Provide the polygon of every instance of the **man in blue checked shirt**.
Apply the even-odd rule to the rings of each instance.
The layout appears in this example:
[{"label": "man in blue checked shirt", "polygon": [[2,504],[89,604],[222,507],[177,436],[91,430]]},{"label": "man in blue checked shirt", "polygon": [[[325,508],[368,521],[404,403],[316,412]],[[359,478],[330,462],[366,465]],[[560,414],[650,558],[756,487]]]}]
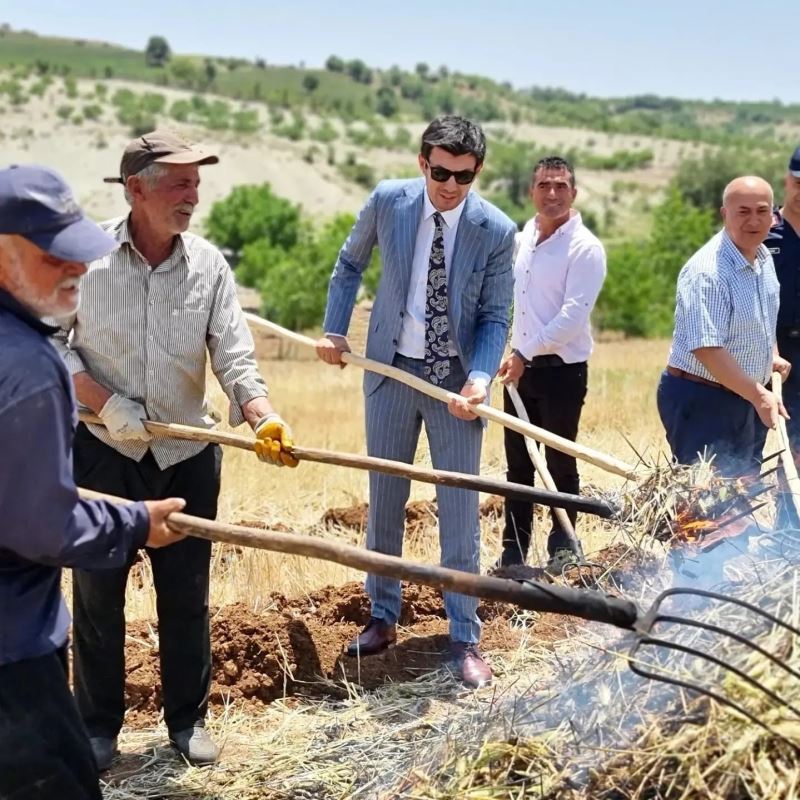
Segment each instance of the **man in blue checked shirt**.
[{"label": "man in blue checked shirt", "polygon": [[0,470],[0,799],[70,800],[101,799],[93,752],[68,686],[66,655],[69,618],[60,589],[62,566],[98,570],[120,566],[141,546],[162,547],[184,538],[171,532],[165,522],[167,515],[184,507],[184,500],[175,499],[121,506],[103,501],[80,501],[72,476],[72,444],[77,415],[69,375],[48,338],[57,330],[43,323],[41,318],[72,313],[78,305],[80,280],[89,262],[115,249],[116,241],[83,215],[62,177],[47,169],[32,165],[0,169],[0,440],[2,447]]},{"label": "man in blue checked shirt", "polygon": [[674,335],[667,368],[661,378],[657,394],[658,409],[674,459],[685,465],[713,454],[718,468],[731,475],[756,470],[768,428],[775,428],[780,415],[788,419],[786,411],[767,387],[774,369],[786,378],[791,365],[779,356],[776,341],[776,322],[779,304],[779,286],[771,256],[762,243],[771,225],[773,194],[770,184],[758,177],[739,177],[728,184],[723,195],[722,214],[725,228],[691,257],[678,276]]}]

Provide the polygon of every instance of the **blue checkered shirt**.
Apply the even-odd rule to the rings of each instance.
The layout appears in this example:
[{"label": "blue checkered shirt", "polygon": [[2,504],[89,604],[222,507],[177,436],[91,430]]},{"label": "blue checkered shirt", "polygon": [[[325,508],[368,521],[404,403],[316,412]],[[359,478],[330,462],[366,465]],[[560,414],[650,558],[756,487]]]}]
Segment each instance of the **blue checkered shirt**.
[{"label": "blue checkered shirt", "polygon": [[723,229],[689,259],[678,275],[674,333],[669,359],[670,365],[709,380],[716,380],[692,353],[696,349],[706,347],[723,347],[731,354],[741,369],[750,377],[764,385],[770,378],[776,334],[776,324],[779,305],[779,286],[772,258],[764,244],[759,247],[754,264],[750,264]]}]

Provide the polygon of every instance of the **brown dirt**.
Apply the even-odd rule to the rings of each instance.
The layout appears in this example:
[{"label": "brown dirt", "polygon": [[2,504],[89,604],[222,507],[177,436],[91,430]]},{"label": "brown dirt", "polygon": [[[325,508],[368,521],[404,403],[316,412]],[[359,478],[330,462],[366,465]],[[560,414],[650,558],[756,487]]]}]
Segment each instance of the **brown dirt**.
[{"label": "brown dirt", "polygon": [[[288,599],[276,593],[269,606],[279,610],[255,613],[240,604],[223,607],[212,615],[213,668],[210,701],[213,706],[236,700],[261,705],[280,697],[301,694],[346,697],[345,680],[369,689],[387,682],[409,681],[443,664],[448,643],[447,626],[440,592],[426,587],[406,585],[397,645],[384,653],[358,660],[344,656],[344,648],[369,619],[369,603],[360,583],[350,583],[340,587],[328,587],[305,597]],[[158,718],[161,700],[158,654],[152,632],[156,630],[155,623],[135,622],[128,625],[126,698],[129,711],[125,723],[136,726],[152,725]],[[518,647],[520,632],[509,623],[516,609],[508,605],[489,602],[480,605],[479,614],[484,621],[482,648],[488,651],[510,651]],[[552,630],[552,625],[543,627],[542,636],[553,637],[544,630]]]},{"label": "brown dirt", "polygon": [[[368,502],[350,506],[330,508],[323,515],[321,520],[324,525],[331,527],[339,527],[363,531],[367,526]],[[406,533],[418,533],[420,529],[436,523],[438,516],[437,504],[435,500],[427,501],[414,501],[407,504],[405,515]],[[492,519],[499,519],[503,513],[503,498],[498,496],[489,496],[480,506],[480,513],[481,517]]]},{"label": "brown dirt", "polygon": [[[256,613],[239,603],[212,612],[212,681],[210,701],[213,706],[237,701],[261,706],[279,698],[298,694],[347,697],[346,681],[370,689],[387,682],[407,682],[445,663],[449,632],[440,592],[427,587],[405,584],[397,646],[383,653],[358,660],[345,656],[345,647],[369,619],[370,603],[359,582],[337,587],[327,587],[302,597],[289,598],[274,592],[262,613]],[[127,725],[148,726],[155,723],[160,713],[161,692],[155,622],[129,622],[126,649],[126,683]],[[486,651],[512,652],[519,646],[520,628],[511,623],[517,608],[503,603],[483,602],[477,611],[484,623],[481,646]],[[617,582],[648,569],[623,546],[616,546],[591,555],[591,560],[606,567]],[[547,643],[561,638],[576,626],[572,618],[544,615],[534,623],[534,637]],[[421,502],[410,505],[406,520],[415,527],[429,524],[436,504]],[[544,579],[541,569],[521,567],[496,573],[501,577]],[[234,560],[241,557],[240,547],[224,546],[222,558]],[[492,497],[484,505],[483,514],[495,513],[502,508]]]}]

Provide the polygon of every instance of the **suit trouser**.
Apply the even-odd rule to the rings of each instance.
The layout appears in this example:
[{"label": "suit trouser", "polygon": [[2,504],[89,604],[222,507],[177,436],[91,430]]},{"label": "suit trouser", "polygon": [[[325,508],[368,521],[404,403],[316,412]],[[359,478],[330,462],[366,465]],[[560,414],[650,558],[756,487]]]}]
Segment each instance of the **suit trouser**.
[{"label": "suit trouser", "polygon": [[[531,423],[572,441],[577,438],[581,413],[587,391],[588,369],[586,362],[554,366],[530,367],[525,369],[517,387]],[[507,498],[505,502],[505,525],[503,537],[503,551],[518,553],[523,562],[527,555],[531,536],[533,517],[533,504],[527,501]],[[533,486],[535,471],[523,436],[506,428],[504,434],[508,481]],[[580,482],[576,459],[555,449],[547,447],[545,453],[547,466],[558,490],[565,493],[578,494]],[[551,509],[551,527],[547,547],[550,556],[559,548],[572,548],[570,540]],[[504,411],[515,416],[516,412],[508,392],[504,390]],[[568,516],[574,528],[578,514],[570,509]]]},{"label": "suit trouser", "polygon": [[[152,568],[157,602],[159,645],[165,722],[171,733],[203,723],[207,709],[211,672],[211,657],[208,600],[211,543],[189,536],[178,543],[159,549],[147,549]],[[74,690],[79,709],[91,736],[115,737],[120,730],[124,717],[125,657],[125,589],[131,563],[119,569],[96,571],[73,570],[74,662]],[[149,450],[140,463],[123,455],[96,438],[81,424],[75,437],[74,454],[75,481],[80,486],[137,500],[183,497],[187,500],[186,513],[209,519],[215,518],[220,485],[221,451],[218,445],[209,445],[197,455],[161,471]]]},{"label": "suit trouser", "polygon": [[[376,390],[365,398],[368,454],[372,456],[412,463],[423,422],[427,434],[433,468],[478,474],[483,433],[480,420],[468,421],[460,420],[450,414],[446,404],[391,379],[384,379]],[[474,573],[479,573],[480,543],[478,492],[437,485],[436,492],[438,508],[441,560],[442,566]],[[410,490],[410,481],[405,478],[369,472],[370,496],[366,544],[370,550],[397,556],[402,554],[406,504]],[[445,591],[444,600],[452,641],[479,642],[480,624],[477,615],[478,599]],[[371,599],[373,616],[393,624],[399,618],[401,606],[401,585],[399,580],[368,574],[365,587]],[[452,358],[450,375],[443,385],[444,390],[460,393],[466,379],[458,359]],[[424,361],[397,355],[393,364],[417,377],[423,378]]]},{"label": "suit trouser", "polygon": [[63,649],[43,656],[0,666],[0,800],[102,800],[95,763],[86,732],[68,687],[66,653]]},{"label": "suit trouser", "polygon": [[757,474],[767,431],[751,403],[731,391],[691,381],[685,378],[671,375],[665,371],[662,375],[657,391],[657,406],[673,456],[680,464],[692,464],[698,460],[698,454],[714,455],[717,468],[724,474],[735,476],[746,474]]}]

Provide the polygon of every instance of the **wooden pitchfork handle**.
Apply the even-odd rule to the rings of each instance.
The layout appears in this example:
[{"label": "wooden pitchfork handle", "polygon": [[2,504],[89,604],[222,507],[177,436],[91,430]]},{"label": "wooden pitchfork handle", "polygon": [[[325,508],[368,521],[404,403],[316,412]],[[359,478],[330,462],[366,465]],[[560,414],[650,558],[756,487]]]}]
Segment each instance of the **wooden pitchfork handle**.
[{"label": "wooden pitchfork handle", "polygon": [[[533,487],[485,477],[449,471],[428,469],[416,465],[379,458],[317,449],[292,446],[291,453],[299,460],[303,460],[381,472],[429,483],[473,490],[519,499],[550,507],[573,508],[578,511],[609,519],[616,511],[612,505],[602,500],[555,491],[537,490]],[[253,438],[231,433],[178,424],[143,420],[144,426],[153,436],[219,444],[255,452],[255,442]],[[80,412],[79,418],[82,423],[105,426],[101,418],[87,412]]]},{"label": "wooden pitchfork handle", "polygon": [[[496,422],[526,437],[532,438],[550,447],[597,466],[604,470],[637,481],[638,477],[633,466],[614,457],[554,434],[542,428],[523,421],[509,414],[482,403],[469,407],[478,416]],[[396,380],[436,399],[447,402],[453,399],[464,400],[459,395],[452,393],[397,368],[350,352],[346,352],[342,354],[343,362]],[[251,313],[244,313],[245,318],[252,324],[307,347],[316,348],[316,342],[307,336],[291,331]]]},{"label": "wooden pitchfork handle", "polygon": [[[529,610],[573,615],[632,630],[639,617],[638,607],[632,601],[594,591],[586,591],[535,582],[523,584],[513,580],[477,575],[447,568],[419,563],[349,545],[329,539],[298,534],[253,529],[245,526],[225,524],[175,512],[167,517],[167,526],[175,532],[212,541],[326,560],[365,572],[399,579],[448,591],[512,603]],[[124,499],[78,488],[83,499],[130,503]]]},{"label": "wooden pitchfork handle", "polygon": [[[785,418],[778,416],[778,434],[781,445],[780,459],[795,512],[800,521],[800,479],[791,446]],[[780,374],[776,370],[772,375],[772,390],[779,402],[783,404],[782,379]]]}]

